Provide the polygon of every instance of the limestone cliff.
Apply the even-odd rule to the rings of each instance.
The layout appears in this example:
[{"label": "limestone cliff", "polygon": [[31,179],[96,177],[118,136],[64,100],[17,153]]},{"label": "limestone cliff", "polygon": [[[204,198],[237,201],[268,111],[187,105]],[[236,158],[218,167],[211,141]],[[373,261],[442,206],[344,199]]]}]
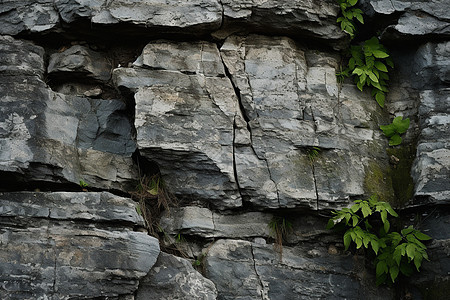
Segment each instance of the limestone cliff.
[{"label": "limestone cliff", "polygon": [[[368,91],[360,92],[350,80],[338,82],[335,75],[345,63],[343,55],[351,40],[335,22],[340,11],[337,1],[289,0],[167,0],[36,0],[32,1],[2,0],[0,6],[0,299],[428,299],[447,299],[450,269],[450,214],[450,0],[411,1],[401,0],[360,0],[359,7],[365,12],[366,24],[361,33],[364,38],[377,34],[388,49],[395,63],[385,107],[381,108]],[[415,225],[434,238],[428,243],[430,262],[424,262],[420,273],[401,281],[398,287],[375,287],[373,267],[360,251],[345,251],[341,236],[324,229],[331,212],[374,194],[391,203],[401,215],[395,227]],[[178,202],[158,215],[158,239],[147,234],[148,220],[135,196],[144,177],[158,174]],[[400,146],[390,147],[379,126],[390,122],[394,116],[410,117],[411,125]],[[293,227],[280,251],[268,226],[273,217],[289,218]]]}]

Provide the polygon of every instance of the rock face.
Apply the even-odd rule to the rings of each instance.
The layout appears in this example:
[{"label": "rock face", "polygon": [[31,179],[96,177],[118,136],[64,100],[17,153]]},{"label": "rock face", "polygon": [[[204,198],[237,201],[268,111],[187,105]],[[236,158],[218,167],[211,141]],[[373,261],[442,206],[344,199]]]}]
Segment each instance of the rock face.
[{"label": "rock face", "polygon": [[396,13],[401,14],[396,23],[387,27],[385,31],[384,35],[394,38],[401,36],[409,38],[420,37],[431,37],[448,38],[450,34],[449,28],[450,14],[446,8],[449,5],[447,0],[418,1],[382,0],[372,0],[364,2],[369,2],[373,10],[377,13],[385,15],[390,15]]},{"label": "rock face", "polygon": [[0,109],[0,143],[2,150],[0,154],[0,170],[5,178],[4,185],[13,184],[11,174],[26,182],[47,182],[78,183],[81,179],[93,186],[108,188],[128,189],[132,186],[131,181],[136,178],[137,170],[133,167],[131,156],[137,147],[131,138],[132,126],[125,113],[125,104],[119,100],[99,100],[68,96],[51,91],[42,80],[44,71],[43,49],[30,43],[21,41],[5,36],[0,39],[3,64],[0,74],[2,100],[3,104]]},{"label": "rock face", "polygon": [[38,33],[42,32],[46,33],[59,30],[62,24],[70,24],[79,21],[86,21],[96,30],[100,30],[112,25],[116,33],[139,35],[147,35],[176,34],[201,35],[214,33],[214,35],[223,38],[233,33],[250,31],[295,36],[306,36],[322,43],[329,43],[334,47],[341,48],[349,41],[336,24],[335,20],[339,12],[337,3],[331,0],[322,1],[318,4],[311,1],[251,1],[221,0],[164,1],[156,0],[134,1],[115,1],[99,0],[91,1],[69,0],[41,0],[27,5],[26,1],[17,1],[7,0],[3,5],[0,20],[0,34],[14,35],[24,32]]},{"label": "rock face", "polygon": [[136,295],[136,300],[155,299],[194,299],[211,300],[217,298],[217,291],[213,282],[205,278],[193,268],[191,262],[185,259],[181,258],[161,252],[155,265],[145,278],[140,281],[140,285]]},{"label": "rock face", "polygon": [[52,54],[49,61],[48,72],[49,74],[58,75],[58,73],[69,72],[72,74],[76,73],[80,73],[87,77],[101,81],[108,81],[111,76],[111,71],[112,67],[105,57],[100,54],[80,45],[75,45],[61,53]]},{"label": "rock face", "polygon": [[[450,181],[449,183],[450,167],[449,161],[450,155],[450,107],[448,104],[450,100],[450,91],[449,87],[450,79],[450,42],[434,44],[429,43],[419,48],[416,54],[416,73],[421,82],[423,83],[420,95],[419,112],[419,126],[420,130],[419,141],[417,147],[417,155],[413,171],[416,183],[416,188],[415,195],[419,198],[417,202],[433,202],[439,204],[449,204],[450,194]],[[435,89],[430,89],[430,87],[435,87]]]},{"label": "rock face", "polygon": [[[382,116],[371,98],[363,100],[353,87],[345,86],[339,91],[335,76],[337,65],[336,56],[303,51],[287,38],[270,39],[260,36],[251,36],[245,39],[233,37],[227,39],[219,52],[216,46],[205,42],[191,44],[157,41],[146,46],[133,68],[116,69],[113,74],[117,86],[126,88],[135,93],[137,141],[141,154],[159,163],[163,176],[181,197],[189,194],[208,201],[219,208],[242,207],[242,201],[264,208],[295,207],[305,206],[313,209],[346,205],[349,196],[364,195],[364,179],[370,163],[369,148],[372,144],[384,144],[385,140],[375,130],[375,125],[368,115],[360,113],[366,108],[376,118]],[[308,154],[312,146],[323,149],[316,161],[310,162]],[[380,147],[372,156],[382,156]],[[326,113],[325,107],[335,107]],[[349,140],[354,140],[354,146],[350,145]],[[225,76],[228,71],[232,80]]]},{"label": "rock face", "polygon": [[133,226],[144,226],[142,218],[137,214],[135,203],[130,199],[118,197],[108,193],[44,193],[21,192],[0,194],[0,218],[2,226],[0,233],[2,248],[0,264],[2,285],[0,289],[1,299],[61,299],[93,297],[112,297],[124,294],[132,294],[137,288],[138,280],[144,276],[155,263],[159,253],[159,245],[157,239],[149,236],[145,233],[133,231]]},{"label": "rock face", "polygon": [[[367,89],[361,93],[350,80],[338,81],[336,75],[346,63],[344,51],[351,41],[336,21],[341,9],[336,1],[286,0],[194,0],[190,1],[134,0],[42,0],[28,1],[4,0],[0,6],[0,269],[0,299],[8,299],[310,299],[448,299],[450,265],[449,256],[450,154],[450,53],[448,0],[416,1],[359,0],[357,7],[365,11],[363,35],[378,34],[394,61],[385,108],[380,108]],[[401,216],[391,227],[413,225],[434,238],[426,243],[430,261],[423,261],[421,272],[403,280],[401,287],[376,287],[370,257],[351,249],[345,252],[341,234],[324,229],[331,210],[349,207],[355,199],[365,199],[374,194],[393,205]],[[388,124],[398,115],[412,120],[400,146],[391,147],[378,126]],[[164,188],[177,197],[177,206],[143,219],[144,206],[152,211],[162,210],[164,200],[156,195]],[[276,228],[281,220],[286,228],[281,248]],[[144,233],[149,222],[154,223],[159,240]],[[135,203],[135,190],[152,195]],[[162,176],[147,187],[141,183],[155,174]]]},{"label": "rock face", "polygon": [[[331,256],[325,251],[316,249],[315,251],[299,248],[292,249],[284,246],[282,259],[269,245],[261,245],[245,241],[233,240],[222,240],[217,242],[210,248],[206,261],[206,273],[216,284],[221,299],[310,299],[312,294],[319,299],[336,298],[358,299],[376,296],[369,293],[356,278],[350,278],[348,274],[360,272],[357,260],[340,255]],[[377,293],[377,297],[392,297],[392,291],[388,289],[380,289]],[[239,274],[238,281],[233,274]],[[329,270],[333,270],[332,275]]]}]

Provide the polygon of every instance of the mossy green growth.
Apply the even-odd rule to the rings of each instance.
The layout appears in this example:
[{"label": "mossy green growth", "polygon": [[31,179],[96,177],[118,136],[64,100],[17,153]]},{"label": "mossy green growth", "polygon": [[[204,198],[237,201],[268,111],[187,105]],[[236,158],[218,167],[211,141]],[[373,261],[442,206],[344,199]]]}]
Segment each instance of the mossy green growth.
[{"label": "mossy green growth", "polygon": [[402,206],[411,199],[412,199],[414,191],[414,184],[413,180],[411,176],[411,168],[414,160],[414,156],[416,149],[410,146],[407,146],[399,148],[391,148],[385,149],[390,159],[392,165],[391,170],[392,184],[396,200],[393,205],[397,207]]},{"label": "mossy green growth", "polygon": [[369,165],[366,170],[366,175],[364,181],[364,187],[367,194],[372,195],[378,195],[380,199],[389,203],[394,203],[395,198],[395,194],[393,188],[392,182],[391,171],[390,167],[388,166],[382,168],[379,163],[372,161]]}]

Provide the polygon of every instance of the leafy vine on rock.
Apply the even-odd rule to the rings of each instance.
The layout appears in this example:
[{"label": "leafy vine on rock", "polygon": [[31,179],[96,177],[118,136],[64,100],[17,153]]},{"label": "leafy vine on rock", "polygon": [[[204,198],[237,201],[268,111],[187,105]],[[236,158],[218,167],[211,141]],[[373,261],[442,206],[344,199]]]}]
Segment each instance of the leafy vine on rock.
[{"label": "leafy vine on rock", "polygon": [[[389,203],[379,201],[374,195],[367,200],[356,200],[352,207],[332,212],[335,216],[330,219],[327,226],[328,230],[334,227],[348,228],[344,234],[343,240],[346,251],[353,241],[356,245],[356,249],[363,247],[367,249],[371,249],[375,255],[374,264],[376,271],[376,281],[377,285],[387,282],[394,283],[400,273],[409,276],[413,273],[413,264],[419,272],[423,259],[428,260],[427,247],[421,242],[432,239],[429,236],[415,229],[411,226],[398,232],[389,232],[391,226],[387,216],[399,217],[398,215],[392,208]],[[382,226],[375,226],[372,224],[378,224],[375,216],[379,216]]]},{"label": "leafy vine on rock", "polygon": [[[350,46],[349,53],[349,60],[346,68],[336,74],[341,82],[346,77],[354,76],[355,83],[360,90],[363,91],[364,86],[372,87],[372,95],[382,109],[384,106],[386,94],[388,91],[388,67],[393,69],[394,65],[386,49],[375,36],[359,44]],[[341,24],[341,29],[345,32],[349,34],[352,39],[355,37],[356,27],[354,21],[355,18],[363,24],[362,10],[353,7],[357,4],[358,0],[338,0],[341,8],[341,15],[336,21]]]}]

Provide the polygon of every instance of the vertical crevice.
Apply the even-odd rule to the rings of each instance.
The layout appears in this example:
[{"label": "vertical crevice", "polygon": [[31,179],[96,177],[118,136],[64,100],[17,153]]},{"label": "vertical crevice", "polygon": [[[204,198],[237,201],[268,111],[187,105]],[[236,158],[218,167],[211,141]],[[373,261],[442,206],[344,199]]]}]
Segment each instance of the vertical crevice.
[{"label": "vertical crevice", "polygon": [[313,178],[315,192],[316,198],[316,207],[318,213],[319,211],[319,197],[318,193],[317,182],[315,173],[315,169],[314,162],[311,162],[311,167]]},{"label": "vertical crevice", "polygon": [[220,3],[221,9],[221,23],[219,29],[220,30],[224,25],[225,20],[224,11],[224,6],[222,0],[218,0],[219,5]]},{"label": "vertical crevice", "polygon": [[[233,120],[233,136],[232,155],[233,171],[236,184],[241,200],[243,197],[243,196],[241,192],[241,188],[239,182],[238,173],[237,173],[236,154],[236,141],[235,143],[237,126],[236,123],[236,115]],[[214,220],[214,215],[213,218]]]},{"label": "vertical crevice", "polygon": [[[277,183],[273,179],[267,158],[259,156],[253,146],[253,133],[250,124],[250,118],[243,104],[241,93],[239,88],[233,80],[233,78],[222,56],[220,55],[221,60],[223,65],[226,77],[229,79],[232,86],[235,92],[238,102],[239,111],[246,123],[246,127],[250,137],[250,142],[249,146],[256,158],[265,162],[268,172],[270,180],[274,183],[276,189],[278,206],[280,206],[280,200],[279,191]],[[236,145],[235,140],[237,127],[236,120],[236,115],[233,124],[233,166],[235,179],[241,195],[241,189],[239,184],[237,170],[236,166],[235,151]],[[251,90],[250,81],[248,80],[249,85],[249,89]],[[219,51],[220,54],[220,48]]]},{"label": "vertical crevice", "polygon": [[262,300],[267,300],[269,299],[267,293],[267,291],[265,290],[263,282],[257,270],[256,261],[255,257],[254,252],[253,244],[250,244],[252,257],[254,271],[257,278],[258,279],[261,290],[260,291],[260,295]]}]

